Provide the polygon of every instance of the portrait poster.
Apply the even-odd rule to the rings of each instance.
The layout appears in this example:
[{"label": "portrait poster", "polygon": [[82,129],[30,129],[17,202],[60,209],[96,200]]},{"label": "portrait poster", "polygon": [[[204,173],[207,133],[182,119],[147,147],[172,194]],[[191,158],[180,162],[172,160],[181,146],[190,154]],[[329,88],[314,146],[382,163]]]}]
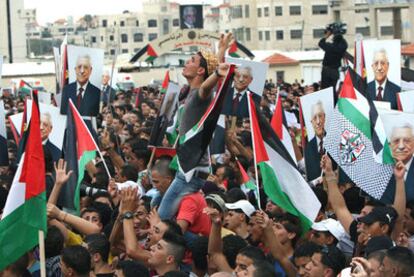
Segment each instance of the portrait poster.
[{"label": "portrait poster", "polygon": [[242,68],[246,68],[250,69],[252,76],[252,81],[248,86],[249,90],[260,96],[263,94],[263,91],[269,66],[269,64],[267,63],[260,62],[248,60],[229,57],[226,57],[225,60],[227,63],[231,63],[236,64],[236,71]]},{"label": "portrait poster", "polygon": [[[62,151],[64,134],[66,127],[66,116],[60,114],[59,108],[52,105],[48,105],[43,103],[39,103],[40,115],[47,113],[49,114],[52,121],[53,128],[49,136],[49,140],[58,148]],[[23,113],[19,113],[9,117],[10,121],[14,126],[19,135],[20,135],[23,118]],[[27,100],[26,106],[27,108],[27,122],[31,119],[32,100]]]},{"label": "portrait poster", "polygon": [[367,76],[367,80],[368,86],[370,82],[375,80],[374,66],[375,64],[374,62],[379,52],[385,53],[388,59],[389,65],[388,64],[387,80],[397,85],[397,86],[401,86],[401,40],[364,40],[363,42],[365,63]]},{"label": "portrait poster", "polygon": [[330,120],[334,109],[334,98],[332,86],[325,89],[305,95],[300,97],[300,101],[302,109],[305,126],[306,128],[308,141],[311,141],[315,136],[316,132],[312,122],[312,117],[321,110],[324,112],[325,116],[321,123],[322,127],[325,131],[329,125]]},{"label": "portrait poster", "polygon": [[89,80],[89,82],[98,88],[101,88],[103,68],[104,68],[104,50],[102,49],[82,47],[72,45],[68,45],[67,49],[68,53],[69,82],[70,83],[76,82],[76,70],[75,70],[78,58],[84,56],[89,56],[91,61],[92,71]]},{"label": "portrait poster", "polygon": [[195,28],[198,29],[202,29],[203,27],[203,6],[201,5],[180,5],[180,25],[181,29],[191,29]]}]

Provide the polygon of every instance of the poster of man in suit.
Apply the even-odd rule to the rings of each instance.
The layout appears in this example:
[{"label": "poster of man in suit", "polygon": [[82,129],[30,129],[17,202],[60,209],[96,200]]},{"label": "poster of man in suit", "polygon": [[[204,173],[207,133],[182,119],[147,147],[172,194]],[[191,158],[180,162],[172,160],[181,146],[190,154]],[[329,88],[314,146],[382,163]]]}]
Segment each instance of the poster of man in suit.
[{"label": "poster of man in suit", "polygon": [[321,176],[320,159],[325,152],[324,143],[324,139],[326,135],[326,127],[328,126],[330,118],[334,108],[334,97],[332,88],[327,88],[301,97],[300,100],[307,134],[308,142],[305,149],[305,157],[306,170],[308,181],[312,181]]},{"label": "poster of man in suit", "polygon": [[[407,201],[414,200],[414,165],[413,161],[414,149],[414,114],[395,111],[390,112],[382,111],[380,114],[384,127],[392,154],[393,158],[397,161],[402,161],[406,168],[406,172],[404,176],[405,186]],[[395,192],[395,178],[392,177],[382,198],[385,203],[393,203]]]},{"label": "poster of man in suit", "polygon": [[234,80],[229,92],[227,94],[223,106],[222,114],[233,116],[240,118],[249,117],[248,108],[247,96],[246,92],[253,92],[253,99],[256,105],[260,105],[261,96],[264,88],[266,76],[267,76],[268,64],[264,63],[245,60],[228,57],[226,57],[226,62],[233,63],[237,65],[234,75]]},{"label": "poster of man in suit", "polygon": [[60,113],[63,114],[67,114],[68,102],[70,98],[79,111],[82,116],[95,117],[99,112],[99,107],[101,92],[100,90],[104,55],[103,49],[97,49],[68,45],[68,52],[69,84],[63,88]]},{"label": "poster of man in suit", "polygon": [[366,68],[367,70],[368,94],[371,99],[377,101],[385,101],[390,103],[392,109],[397,109],[397,95],[401,90],[400,83],[401,85],[401,68],[400,61],[401,49],[400,51],[401,44],[400,40],[368,40],[363,42]]},{"label": "poster of man in suit", "polygon": [[203,27],[203,9],[202,5],[180,5],[180,25],[181,29],[195,29],[193,28],[202,29]]}]

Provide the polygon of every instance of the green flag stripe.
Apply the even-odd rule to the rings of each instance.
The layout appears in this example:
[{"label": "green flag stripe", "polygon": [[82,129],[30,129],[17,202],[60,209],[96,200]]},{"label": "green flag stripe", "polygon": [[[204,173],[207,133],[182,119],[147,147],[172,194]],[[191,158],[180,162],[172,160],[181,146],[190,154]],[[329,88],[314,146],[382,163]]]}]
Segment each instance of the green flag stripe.
[{"label": "green flag stripe", "polygon": [[45,192],[29,199],[22,205],[16,209],[10,214],[0,221],[0,271],[4,269],[7,266],[15,261],[28,251],[38,244],[38,231],[41,230],[47,231],[46,194]]},{"label": "green flag stripe", "polygon": [[84,151],[79,161],[78,174],[78,179],[76,188],[75,192],[74,205],[76,209],[77,213],[79,213],[80,205],[80,186],[82,181],[84,177],[84,173],[86,166],[86,164],[93,160],[96,156],[96,152],[97,151],[94,150],[90,151]]},{"label": "green flag stripe", "polygon": [[340,113],[347,119],[369,139],[371,140],[372,136],[371,135],[370,123],[369,119],[364,116],[360,111],[356,109],[354,105],[351,104],[349,100],[343,98],[339,98],[338,101],[338,108]]},{"label": "green flag stripe", "polygon": [[383,154],[382,156],[384,165],[385,164],[394,164],[394,160],[392,156],[392,153],[387,140],[386,140],[383,146]]},{"label": "green flag stripe", "polygon": [[276,176],[273,169],[265,162],[262,162],[258,164],[261,173],[264,186],[264,190],[266,194],[275,204],[279,206],[286,211],[298,217],[302,224],[302,229],[304,232],[312,226],[312,222],[298,210],[295,207],[292,203],[290,199],[282,189]]}]

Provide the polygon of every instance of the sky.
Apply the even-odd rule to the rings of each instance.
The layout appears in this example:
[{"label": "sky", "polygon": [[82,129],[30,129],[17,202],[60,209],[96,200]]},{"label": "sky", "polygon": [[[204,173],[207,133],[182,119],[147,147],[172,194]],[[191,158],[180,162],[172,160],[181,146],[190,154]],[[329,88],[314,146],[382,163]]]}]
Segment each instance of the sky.
[{"label": "sky", "polygon": [[[31,9],[36,7],[37,11],[37,20],[40,25],[43,25],[48,22],[53,22],[58,19],[72,16],[76,19],[86,14],[96,15],[121,13],[126,10],[133,12],[142,10],[142,0],[24,0],[25,8]],[[174,1],[183,4],[192,4],[199,3],[218,4],[222,3],[222,0],[208,0],[200,1],[196,0],[192,1],[178,0]]]}]

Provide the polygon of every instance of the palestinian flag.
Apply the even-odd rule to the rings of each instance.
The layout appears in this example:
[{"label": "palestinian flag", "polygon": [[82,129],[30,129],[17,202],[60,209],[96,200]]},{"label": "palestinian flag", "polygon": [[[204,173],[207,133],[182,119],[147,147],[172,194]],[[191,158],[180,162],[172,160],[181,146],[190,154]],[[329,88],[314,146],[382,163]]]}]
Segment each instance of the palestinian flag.
[{"label": "palestinian flag", "polygon": [[0,271],[15,261],[38,244],[38,233],[40,229],[46,232],[47,228],[46,199],[45,186],[46,186],[45,175],[45,164],[40,129],[40,118],[37,97],[37,93],[33,93],[32,116],[31,116],[28,139],[24,149],[24,153],[18,167],[13,180],[12,186],[9,193],[0,223]]},{"label": "palestinian flag", "polygon": [[228,52],[229,56],[236,58],[239,58],[244,55],[241,54],[243,54],[247,56],[252,59],[255,57],[253,53],[243,45],[240,43],[236,41],[230,45],[229,48]]},{"label": "palestinian flag", "polygon": [[227,74],[219,89],[216,93],[205,113],[196,125],[180,137],[177,153],[177,160],[179,169],[185,176],[187,182],[190,181],[195,171],[195,169],[206,152],[209,144],[211,140],[221,112],[226,93],[233,80],[233,74],[235,66],[231,65]]},{"label": "palestinian flag", "polygon": [[238,159],[236,157],[236,162],[237,164],[242,177],[242,182],[243,182],[242,186],[244,186],[248,189],[255,191],[257,190],[257,186],[247,173]]},{"label": "palestinian flag", "polygon": [[30,94],[32,91],[32,87],[27,82],[22,79],[19,84],[19,92],[25,95],[30,95]]},{"label": "palestinian flag", "polygon": [[178,129],[181,121],[181,117],[183,112],[184,104],[183,104],[179,106],[178,109],[173,118],[173,121],[171,125],[167,127],[166,132],[166,137],[170,145],[174,145],[177,140],[178,136]]},{"label": "palestinian flag", "polygon": [[98,148],[87,126],[72,101],[69,100],[70,107],[67,114],[66,144],[64,149],[65,159],[67,163],[68,169],[73,171],[67,183],[62,189],[59,200],[59,204],[66,208],[79,212],[79,206],[80,196],[79,192],[81,183],[84,177],[86,165],[96,157],[96,152]]},{"label": "palestinian flag", "polygon": [[0,151],[0,166],[8,166],[9,164],[8,154],[7,139],[6,120],[5,115],[4,104],[3,100],[0,100],[0,146],[1,144]]},{"label": "palestinian flag", "polygon": [[284,114],[284,110],[282,104],[282,100],[279,93],[274,113],[271,120],[271,125],[274,131],[289,153],[294,161],[296,162],[296,158],[292,141],[291,137],[288,130],[287,125],[286,119]]},{"label": "palestinian flag", "polygon": [[378,125],[379,117],[374,128],[372,119],[377,112],[373,103],[354,87],[352,79],[357,77],[355,73],[349,70],[346,75],[338,101],[327,130],[327,135],[325,139],[325,148],[335,161],[354,183],[371,196],[377,199],[380,199],[393,173],[393,161],[383,127]]},{"label": "palestinian flag", "polygon": [[255,164],[260,170],[265,193],[274,203],[286,211],[296,216],[301,220],[302,226],[302,230],[308,230],[311,226],[319,211],[321,206],[319,201],[297,168],[287,151],[278,139],[277,136],[260,113],[260,110],[255,105],[251,94],[249,94],[248,100]]},{"label": "palestinian flag", "polygon": [[148,145],[148,149],[152,152],[153,151],[155,151],[154,156],[155,159],[157,159],[163,156],[168,156],[172,158],[174,158],[176,155],[176,150],[175,148],[165,147],[153,147],[155,146]]},{"label": "palestinian flag", "polygon": [[[130,61],[132,63],[136,62],[136,61],[144,59],[145,62],[151,62],[155,60],[158,56],[157,54],[151,45],[152,44],[148,44],[144,47],[133,56]],[[142,58],[140,57],[144,57],[144,58],[141,59]]]},{"label": "palestinian flag", "polygon": [[167,70],[165,76],[165,78],[164,78],[160,92],[160,93],[165,94],[167,91],[170,80],[169,74],[169,70]]}]

